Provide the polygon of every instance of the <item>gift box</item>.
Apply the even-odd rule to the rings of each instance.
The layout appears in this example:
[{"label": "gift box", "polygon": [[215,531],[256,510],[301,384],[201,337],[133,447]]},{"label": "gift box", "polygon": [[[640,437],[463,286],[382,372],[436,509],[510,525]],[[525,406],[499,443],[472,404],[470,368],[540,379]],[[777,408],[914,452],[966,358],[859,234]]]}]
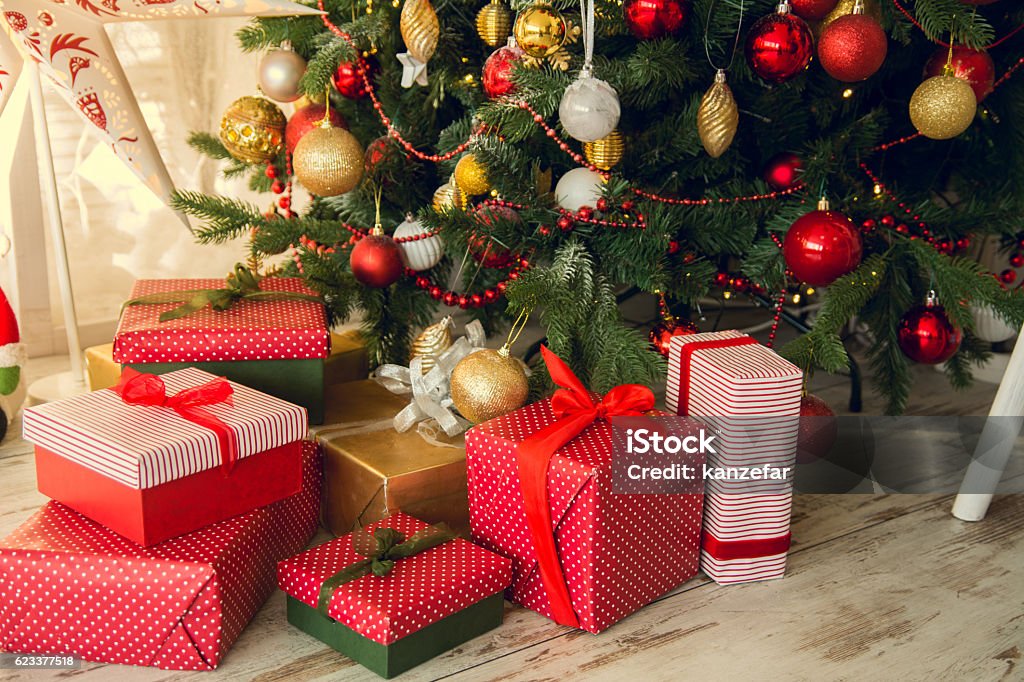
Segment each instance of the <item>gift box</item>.
[{"label": "gift box", "polygon": [[319,503],[320,467],[318,446],[307,442],[302,448],[303,484],[301,492],[284,500],[146,549],[137,545],[59,503],[50,502],[0,543],[0,646],[4,651],[48,655],[73,655],[89,661],[149,666],[172,670],[214,670],[247,623],[274,590],[277,562],[302,550],[315,531]]},{"label": "gift box", "polygon": [[329,387],[327,394],[327,425],[312,429],[325,450],[324,522],[332,533],[340,536],[386,517],[393,512],[402,511],[432,523],[444,522],[459,531],[469,531],[465,452],[462,438],[447,439],[442,433],[430,444],[414,430],[402,433],[395,431],[392,418],[407,405],[408,399],[393,394],[374,381],[365,380]]},{"label": "gift box", "polygon": [[[471,533],[473,542],[513,560],[513,581],[507,597],[556,621],[598,633],[696,574],[698,568],[702,494],[660,495],[612,494],[612,426],[598,412],[610,417],[641,414],[653,407],[654,395],[644,387],[619,387],[598,403],[559,360],[542,347],[551,377],[564,388],[554,396],[471,428],[466,435]],[[558,449],[538,459],[532,459],[547,444]],[[576,425],[568,434],[561,430],[566,420]],[[550,515],[546,527],[535,520]]]},{"label": "gift box", "polygon": [[404,514],[396,514],[364,529],[328,542],[282,562],[278,566],[278,586],[287,594],[288,621],[383,677],[390,678],[502,624],[504,591],[512,575],[509,561],[459,538],[444,525],[432,526]]},{"label": "gift box", "polygon": [[[674,337],[670,346],[666,399],[669,409],[678,414],[698,418],[710,423],[718,432],[718,449],[706,455],[709,468],[772,467],[791,471],[795,463],[803,376],[800,369],[738,330]],[[701,569],[720,585],[783,577],[790,538],[792,476],[785,480],[714,480],[707,483]]]},{"label": "gift box", "polygon": [[[330,332],[330,354],[324,363],[324,386],[331,386],[336,384],[365,379],[369,373],[368,355],[364,339],[358,329],[342,332]],[[113,344],[104,344],[85,349],[85,356],[89,390],[94,391],[112,387],[118,383],[121,373],[121,365],[113,360]]]},{"label": "gift box", "polygon": [[38,491],[57,500],[145,547],[293,495],[301,489],[301,445],[308,432],[305,409],[191,367],[159,377],[126,372],[118,386],[27,409],[23,419],[24,438],[35,445]]},{"label": "gift box", "polygon": [[[324,363],[330,354],[330,336],[322,303],[306,300],[241,298],[224,310],[215,310],[209,305],[183,316],[161,321],[161,316],[181,307],[181,302],[197,291],[224,291],[225,280],[207,279],[179,279],[175,280],[139,280],[134,285],[129,303],[124,308],[113,343],[112,354],[114,361],[148,373],[161,374],[187,367],[196,367],[306,407],[311,423],[321,423],[323,418]],[[314,296],[299,278],[263,278],[258,284],[261,293],[275,292],[283,296]],[[134,302],[173,299],[176,293],[182,296],[169,302]]]}]

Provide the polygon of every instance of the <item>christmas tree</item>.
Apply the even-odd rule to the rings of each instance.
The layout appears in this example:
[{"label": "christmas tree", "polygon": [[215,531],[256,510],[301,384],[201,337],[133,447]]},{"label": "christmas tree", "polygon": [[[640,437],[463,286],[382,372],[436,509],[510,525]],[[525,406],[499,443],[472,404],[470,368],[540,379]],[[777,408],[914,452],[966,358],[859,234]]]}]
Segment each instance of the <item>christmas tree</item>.
[{"label": "christmas tree", "polygon": [[[871,331],[870,366],[892,412],[901,412],[909,395],[911,361],[943,363],[954,387],[970,382],[970,364],[986,360],[990,345],[975,332],[974,314],[985,310],[1019,329],[1024,311],[1013,268],[993,275],[972,257],[981,241],[998,242],[1015,267],[1024,260],[1024,74],[1014,72],[1024,61],[1024,7],[1009,0],[801,0],[777,5],[770,0],[641,0],[543,3],[465,0],[310,0],[325,16],[255,19],[237,35],[243,51],[266,51],[260,74],[264,93],[284,103],[299,99],[283,145],[284,115],[267,100],[244,100],[227,113],[220,134],[195,133],[192,145],[225,162],[227,176],[250,175],[252,188],[275,193],[271,213],[235,199],[180,192],[174,205],[203,220],[197,237],[211,243],[248,235],[257,261],[281,254],[281,271],[299,274],[324,296],[335,321],[360,313],[376,361],[406,363],[413,335],[455,307],[467,309],[491,330],[526,310],[541,320],[549,346],[597,391],[624,382],[653,383],[664,380],[664,361],[643,333],[622,323],[615,292],[625,286],[660,295],[668,304],[659,334],[687,333],[686,312],[701,296],[753,296],[774,316],[796,294],[822,296],[812,330],[779,350],[802,368],[841,371],[849,362],[841,335],[853,318]],[[293,180],[317,195],[307,207],[291,202]]]}]

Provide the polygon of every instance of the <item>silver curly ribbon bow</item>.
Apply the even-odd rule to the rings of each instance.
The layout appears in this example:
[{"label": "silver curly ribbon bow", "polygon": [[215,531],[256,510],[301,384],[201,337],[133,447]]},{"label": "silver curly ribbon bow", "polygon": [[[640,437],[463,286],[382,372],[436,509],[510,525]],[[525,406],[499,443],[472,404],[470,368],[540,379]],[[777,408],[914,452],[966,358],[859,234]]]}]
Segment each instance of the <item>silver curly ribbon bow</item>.
[{"label": "silver curly ribbon bow", "polygon": [[454,437],[468,429],[471,423],[457,414],[453,408],[450,392],[450,378],[455,366],[468,355],[484,348],[486,341],[486,335],[479,321],[475,320],[466,325],[465,335],[437,357],[433,368],[427,374],[422,373],[422,357],[414,358],[408,367],[393,364],[383,365],[374,372],[373,379],[395,394],[411,394],[411,402],[393,418],[393,426],[399,432],[404,432],[418,424],[418,430],[425,439],[432,440],[431,431],[436,432],[435,424],[450,437]]}]

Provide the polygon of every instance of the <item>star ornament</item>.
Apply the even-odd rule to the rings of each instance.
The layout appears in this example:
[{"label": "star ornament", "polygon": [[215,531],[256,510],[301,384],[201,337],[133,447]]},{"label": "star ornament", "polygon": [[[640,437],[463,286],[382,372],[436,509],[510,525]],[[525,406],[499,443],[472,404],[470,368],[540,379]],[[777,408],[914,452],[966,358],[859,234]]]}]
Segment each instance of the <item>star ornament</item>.
[{"label": "star ornament", "polygon": [[40,71],[83,120],[150,189],[166,201],[174,187],[104,27],[106,23],[176,19],[197,19],[233,16],[256,16],[321,14],[318,10],[285,0],[0,0],[0,114],[22,70],[23,59],[33,59],[39,66]]},{"label": "star ornament", "polygon": [[427,65],[414,57],[409,52],[404,52],[396,55],[403,68],[401,84],[403,88],[411,88],[414,83],[423,86],[428,86]]}]

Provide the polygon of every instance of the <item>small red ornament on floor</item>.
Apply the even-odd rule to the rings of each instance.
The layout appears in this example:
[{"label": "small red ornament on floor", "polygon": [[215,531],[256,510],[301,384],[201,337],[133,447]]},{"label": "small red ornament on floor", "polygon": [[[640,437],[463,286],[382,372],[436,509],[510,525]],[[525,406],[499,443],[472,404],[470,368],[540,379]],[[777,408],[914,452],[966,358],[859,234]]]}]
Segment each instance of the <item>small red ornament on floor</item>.
[{"label": "small red ornament on floor", "polygon": [[748,33],[745,50],[746,58],[752,70],[765,81],[775,84],[780,84],[793,78],[807,67],[813,52],[813,41],[810,29],[802,19],[790,13],[790,6],[788,2],[780,2],[776,13],[761,18],[753,25]]},{"label": "small red ornament on floor", "polygon": [[878,21],[864,13],[864,7],[861,2],[857,2],[852,13],[838,18],[830,23],[822,30],[818,43],[818,56],[824,70],[831,76],[839,81],[851,83],[865,80],[876,73],[884,62],[887,51],[887,36]]},{"label": "small red ornament on floor", "polygon": [[672,34],[679,30],[685,22],[689,12],[689,8],[685,0],[626,0],[622,3],[624,20],[631,33],[639,40],[652,40]]},{"label": "small red ornament on floor", "polygon": [[359,240],[353,248],[350,257],[351,270],[356,279],[364,285],[375,288],[386,288],[398,281],[404,271],[401,248],[392,238],[384,233],[378,224],[371,233]]},{"label": "small red ornament on floor", "polygon": [[934,292],[930,292],[925,304],[913,307],[901,318],[898,329],[898,343],[904,354],[913,361],[924,364],[940,364],[949,360],[958,351],[962,338],[962,331],[951,323],[943,307],[937,303]]},{"label": "small red ornament on floor", "polygon": [[762,176],[766,183],[775,191],[789,190],[798,183],[803,169],[803,160],[796,154],[792,152],[782,152],[769,159],[764,168]]},{"label": "small red ornament on floor", "polygon": [[659,291],[655,293],[659,296],[658,307],[662,320],[651,329],[648,335],[652,348],[667,358],[672,338],[679,336],[685,336],[699,333],[699,329],[693,322],[676,318],[669,310],[663,293]]},{"label": "small red ornament on floor", "polygon": [[786,235],[783,245],[783,253],[787,268],[802,282],[815,286],[825,286],[857,267],[861,261],[862,249],[860,235],[856,226],[844,213],[830,210],[828,200],[822,199],[818,205],[818,209],[806,214],[793,223]]},{"label": "small red ornament on floor", "polygon": [[806,394],[801,398],[800,413],[800,419],[796,460],[797,464],[805,464],[825,458],[837,440],[838,432],[838,425],[835,413],[831,407],[822,399],[812,394]]}]

